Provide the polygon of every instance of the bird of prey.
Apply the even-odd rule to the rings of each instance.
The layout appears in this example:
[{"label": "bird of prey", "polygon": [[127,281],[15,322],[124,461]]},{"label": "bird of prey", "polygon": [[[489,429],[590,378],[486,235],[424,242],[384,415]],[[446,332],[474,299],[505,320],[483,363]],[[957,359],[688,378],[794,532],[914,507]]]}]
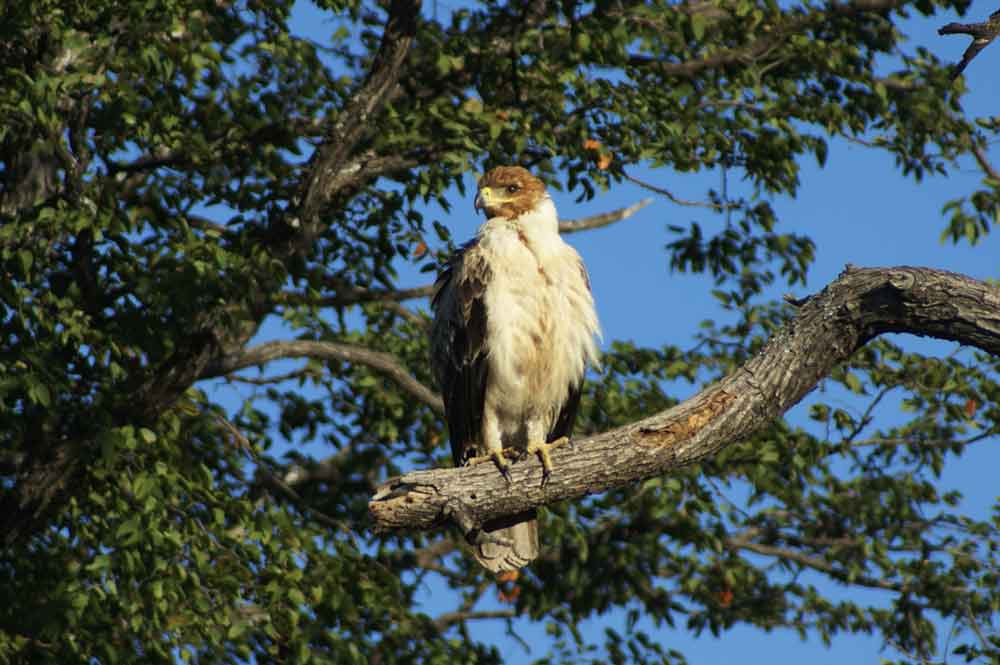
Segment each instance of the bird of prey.
[{"label": "bird of prey", "polygon": [[[543,483],[553,471],[549,449],[566,441],[573,427],[586,366],[600,364],[595,336],[601,334],[586,270],[578,253],[559,237],[557,211],[542,182],[519,166],[501,166],[489,171],[480,179],[474,209],[484,211],[487,219],[470,242],[458,249],[438,278],[432,302],[435,317],[431,333],[431,365],[442,390],[454,461],[458,466],[492,461],[509,481],[510,460],[537,454],[543,466]],[[485,536],[475,547],[474,557],[491,572],[519,569],[538,556],[538,533],[534,510],[483,525]]]}]

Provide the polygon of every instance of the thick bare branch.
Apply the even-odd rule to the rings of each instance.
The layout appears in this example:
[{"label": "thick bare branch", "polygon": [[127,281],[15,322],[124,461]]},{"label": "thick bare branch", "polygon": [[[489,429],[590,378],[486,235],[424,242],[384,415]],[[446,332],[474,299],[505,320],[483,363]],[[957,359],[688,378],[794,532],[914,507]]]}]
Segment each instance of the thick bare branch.
[{"label": "thick bare branch", "polygon": [[570,233],[603,227],[630,217],[643,208],[651,204],[654,199],[646,198],[632,205],[605,213],[574,220],[559,220],[559,229],[560,233]]},{"label": "thick bare branch", "polygon": [[971,36],[973,40],[964,53],[961,61],[955,65],[952,74],[952,80],[956,79],[963,72],[970,62],[1000,34],[1000,11],[996,11],[985,21],[973,24],[949,23],[938,30],[938,35],[963,34]]},{"label": "thick bare branch", "polygon": [[337,184],[347,166],[352,170],[361,165],[348,165],[348,157],[369,126],[372,118],[390,99],[397,85],[399,74],[415,34],[421,4],[419,0],[392,0],[381,43],[365,82],[354,94],[338,115],[324,142],[316,151],[311,161],[299,213],[302,221],[307,227],[312,226],[321,209],[339,188]]},{"label": "thick bare branch", "polygon": [[900,267],[876,269],[849,269],[826,288],[803,303],[796,317],[770,340],[763,350],[740,369],[682,404],[626,426],[585,438],[554,451],[555,472],[543,488],[541,466],[533,457],[512,466],[509,485],[492,465],[418,471],[384,482],[368,506],[376,529],[427,529],[441,523],[457,504],[478,523],[564,500],[570,500],[665,474],[715,454],[733,442],[744,440],[797,403],[840,363],[873,338],[887,332],[904,332],[956,341],[1000,356],[1000,288],[956,274],[925,268]]},{"label": "thick bare branch", "polygon": [[438,395],[414,378],[396,357],[388,353],[376,351],[360,346],[335,342],[303,340],[267,342],[225,358],[220,365],[210,367],[201,378],[209,378],[226,374],[257,365],[262,365],[277,359],[298,358],[313,358],[325,360],[335,360],[367,366],[390,378],[402,389],[439,413],[444,414],[443,403]]},{"label": "thick bare branch", "polygon": [[[420,5],[420,0],[391,0],[379,49],[364,81],[330,122],[330,128],[324,140],[314,153],[300,187],[294,212],[280,216],[288,224],[271,227],[263,242],[271,246],[273,258],[279,260],[294,256],[309,247],[321,229],[320,211],[338,191],[334,184],[342,177],[344,168],[363,169],[365,160],[378,161],[379,157],[366,154],[352,160],[352,154],[375,116],[388,102],[397,88],[398,77],[416,31]],[[229,354],[233,332],[210,325],[214,312],[206,312],[203,325],[193,325],[193,332],[177,346],[178,350],[136,393],[141,415],[152,417],[197,379],[218,375],[215,370],[233,359]],[[263,286],[260,301],[246,313],[252,324],[237,332],[239,336],[246,330],[254,330],[268,310],[269,300],[264,294],[278,289],[279,284]],[[414,388],[420,385],[395,363],[384,358],[371,360],[382,365],[391,373],[391,367],[397,367],[400,378],[406,377],[405,387]]]}]

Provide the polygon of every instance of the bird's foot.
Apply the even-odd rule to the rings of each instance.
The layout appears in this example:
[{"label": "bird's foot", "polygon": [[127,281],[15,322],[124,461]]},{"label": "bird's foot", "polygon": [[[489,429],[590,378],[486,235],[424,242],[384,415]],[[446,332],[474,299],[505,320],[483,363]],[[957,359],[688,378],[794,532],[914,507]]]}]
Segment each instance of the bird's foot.
[{"label": "bird's foot", "polygon": [[553,470],[553,466],[550,454],[552,450],[569,442],[569,438],[564,436],[549,443],[542,442],[534,443],[530,443],[527,448],[528,453],[538,455],[543,467],[542,488],[547,484]]},{"label": "bird's foot", "polygon": [[488,462],[493,462],[507,482],[511,484],[512,480],[510,473],[511,462],[506,458],[502,449],[494,451],[487,455],[471,458],[467,460],[466,465],[473,465]]}]

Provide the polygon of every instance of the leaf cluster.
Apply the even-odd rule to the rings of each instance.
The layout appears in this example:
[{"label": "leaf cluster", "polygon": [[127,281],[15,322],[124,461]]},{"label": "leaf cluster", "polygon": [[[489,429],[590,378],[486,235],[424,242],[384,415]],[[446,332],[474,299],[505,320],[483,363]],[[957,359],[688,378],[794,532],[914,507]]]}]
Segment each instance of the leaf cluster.
[{"label": "leaf cluster", "polygon": [[[720,309],[689,349],[613,342],[586,387],[577,432],[602,431],[672,405],[680,393],[736,369],[789,315],[764,297],[775,284],[803,284],[816,250],[806,231],[786,231],[771,203],[795,195],[806,159],[824,163],[831,140],[849,139],[892,154],[900,171],[919,180],[976,160],[987,174],[980,189],[946,205],[944,237],[975,242],[992,229],[1000,189],[984,153],[999,128],[994,120],[969,121],[945,66],[930,52],[905,45],[904,18],[967,8],[959,1],[811,3],[735,2],[485,2],[437,13],[405,3],[319,2],[329,34],[319,41],[291,30],[292,2],[42,0],[0,8],[0,405],[0,660],[12,662],[146,662],[501,663],[497,644],[476,638],[475,625],[490,621],[513,634],[535,623],[548,632],[544,662],[675,663],[684,659],[662,636],[668,628],[719,634],[741,624],[829,641],[842,633],[875,633],[902,657],[928,660],[947,649],[973,662],[997,657],[998,515],[978,520],[959,513],[960,497],[937,489],[941,470],[968,446],[994,438],[1000,415],[996,359],[962,353],[938,361],[878,340],[828,379],[806,423],[776,422],[765,433],[679,475],[548,510],[542,515],[545,555],[514,581],[487,580],[452,532],[371,535],[366,529],[366,500],[377,482],[409,468],[446,464],[446,433],[426,360],[427,311],[404,303],[429,294],[428,286],[401,283],[402,264],[431,272],[454,244],[437,214],[465,192],[470,171],[518,162],[583,200],[622,181],[638,166],[718,175],[722,186],[705,192],[696,216],[667,230],[665,269],[706,274]],[[596,636],[580,627],[615,611],[625,623]],[[943,621],[956,633],[946,645],[936,635]]]}]

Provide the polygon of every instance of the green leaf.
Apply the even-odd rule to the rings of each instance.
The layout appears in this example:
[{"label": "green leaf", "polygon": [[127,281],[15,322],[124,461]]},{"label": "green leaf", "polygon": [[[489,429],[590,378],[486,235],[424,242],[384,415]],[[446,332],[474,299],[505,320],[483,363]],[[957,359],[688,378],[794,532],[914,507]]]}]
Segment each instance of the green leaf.
[{"label": "green leaf", "polygon": [[694,13],[691,17],[691,26],[693,35],[695,40],[700,42],[704,39],[706,28],[708,24],[707,20],[701,13]]}]

